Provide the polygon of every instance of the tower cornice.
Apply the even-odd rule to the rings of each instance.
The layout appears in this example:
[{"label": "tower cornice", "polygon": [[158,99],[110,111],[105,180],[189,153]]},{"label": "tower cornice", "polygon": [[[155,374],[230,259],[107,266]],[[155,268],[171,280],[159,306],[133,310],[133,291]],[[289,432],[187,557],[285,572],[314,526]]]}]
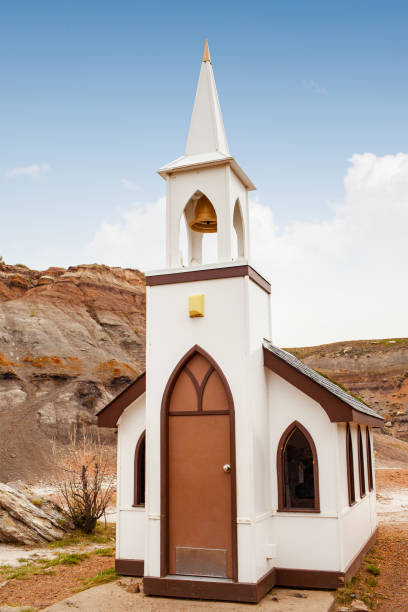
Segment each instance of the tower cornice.
[{"label": "tower cornice", "polygon": [[232,156],[228,156],[221,154],[211,154],[203,154],[195,156],[183,156],[175,160],[169,164],[160,168],[157,173],[165,179],[169,176],[176,173],[223,165],[229,165],[233,171],[245,186],[248,191],[256,190],[255,186],[241,167]]}]

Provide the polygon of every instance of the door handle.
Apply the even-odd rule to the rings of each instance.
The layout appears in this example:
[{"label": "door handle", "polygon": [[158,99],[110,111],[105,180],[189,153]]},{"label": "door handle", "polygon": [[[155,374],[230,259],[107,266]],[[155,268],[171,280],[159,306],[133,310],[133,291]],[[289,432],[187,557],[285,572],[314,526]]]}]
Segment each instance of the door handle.
[{"label": "door handle", "polygon": [[223,465],[223,471],[226,473],[230,473],[231,471],[231,465],[227,463]]}]

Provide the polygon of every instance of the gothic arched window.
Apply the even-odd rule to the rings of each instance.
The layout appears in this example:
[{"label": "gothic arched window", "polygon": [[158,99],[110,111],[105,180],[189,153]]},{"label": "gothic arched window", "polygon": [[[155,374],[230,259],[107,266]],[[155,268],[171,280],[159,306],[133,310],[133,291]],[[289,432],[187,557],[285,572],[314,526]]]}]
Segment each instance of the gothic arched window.
[{"label": "gothic arched window", "polygon": [[141,435],[138,441],[135,452],[134,463],[134,501],[133,506],[145,506],[145,443],[146,435],[145,437],[145,430]]},{"label": "gothic arched window", "polygon": [[363,447],[361,429],[358,425],[358,454],[359,476],[360,494],[360,498],[364,497],[366,492],[365,477],[364,454]]},{"label": "gothic arched window", "polygon": [[368,487],[369,491],[372,491],[374,487],[373,476],[372,454],[370,436],[369,428],[367,426],[366,431],[366,449],[367,461],[368,483]]},{"label": "gothic arched window", "polygon": [[353,446],[351,433],[349,424],[347,424],[346,435],[346,445],[347,467],[348,491],[349,501],[349,505],[352,506],[356,502],[355,493],[354,463],[353,454]]},{"label": "gothic arched window", "polygon": [[320,512],[318,470],[317,455],[314,443],[309,433],[301,424],[295,421],[284,432],[279,443],[277,459],[278,477],[278,511]]}]

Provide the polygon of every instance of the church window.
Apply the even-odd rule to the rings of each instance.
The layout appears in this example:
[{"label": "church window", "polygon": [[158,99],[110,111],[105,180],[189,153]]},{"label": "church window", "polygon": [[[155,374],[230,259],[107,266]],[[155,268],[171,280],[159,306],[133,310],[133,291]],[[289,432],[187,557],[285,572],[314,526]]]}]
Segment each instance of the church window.
[{"label": "church window", "polygon": [[138,441],[135,452],[134,463],[134,501],[133,506],[145,506],[145,432],[143,432]]},{"label": "church window", "polygon": [[286,429],[279,443],[278,452],[278,511],[320,512],[317,454],[314,443],[309,433],[300,423],[295,422]]},{"label": "church window", "polygon": [[356,501],[355,492],[354,464],[353,453],[353,446],[351,432],[349,424],[347,424],[346,435],[346,445],[347,467],[348,490],[349,502],[349,506],[353,505]]},{"label": "church window", "polygon": [[372,456],[370,436],[369,428],[367,426],[366,431],[366,449],[367,461],[368,483],[368,487],[369,491],[372,491],[374,487],[373,480],[373,475]]},{"label": "church window", "polygon": [[359,474],[360,494],[360,498],[364,497],[366,492],[365,477],[364,454],[363,447],[361,429],[358,425],[358,458]]}]

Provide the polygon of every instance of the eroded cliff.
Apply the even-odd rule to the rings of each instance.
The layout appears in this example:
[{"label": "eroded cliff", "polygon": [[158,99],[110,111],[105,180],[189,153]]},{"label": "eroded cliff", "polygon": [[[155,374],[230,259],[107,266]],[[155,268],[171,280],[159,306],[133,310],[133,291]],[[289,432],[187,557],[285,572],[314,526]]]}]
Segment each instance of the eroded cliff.
[{"label": "eroded cliff", "polygon": [[118,393],[144,369],[145,351],[145,286],[143,274],[136,270],[124,269],[95,265],[80,265],[68,269],[52,268],[45,271],[35,271],[22,266],[0,265],[0,480],[9,480],[17,478],[36,479],[49,471],[51,456],[50,451],[53,440],[64,441],[75,424],[95,427],[95,412]]}]

